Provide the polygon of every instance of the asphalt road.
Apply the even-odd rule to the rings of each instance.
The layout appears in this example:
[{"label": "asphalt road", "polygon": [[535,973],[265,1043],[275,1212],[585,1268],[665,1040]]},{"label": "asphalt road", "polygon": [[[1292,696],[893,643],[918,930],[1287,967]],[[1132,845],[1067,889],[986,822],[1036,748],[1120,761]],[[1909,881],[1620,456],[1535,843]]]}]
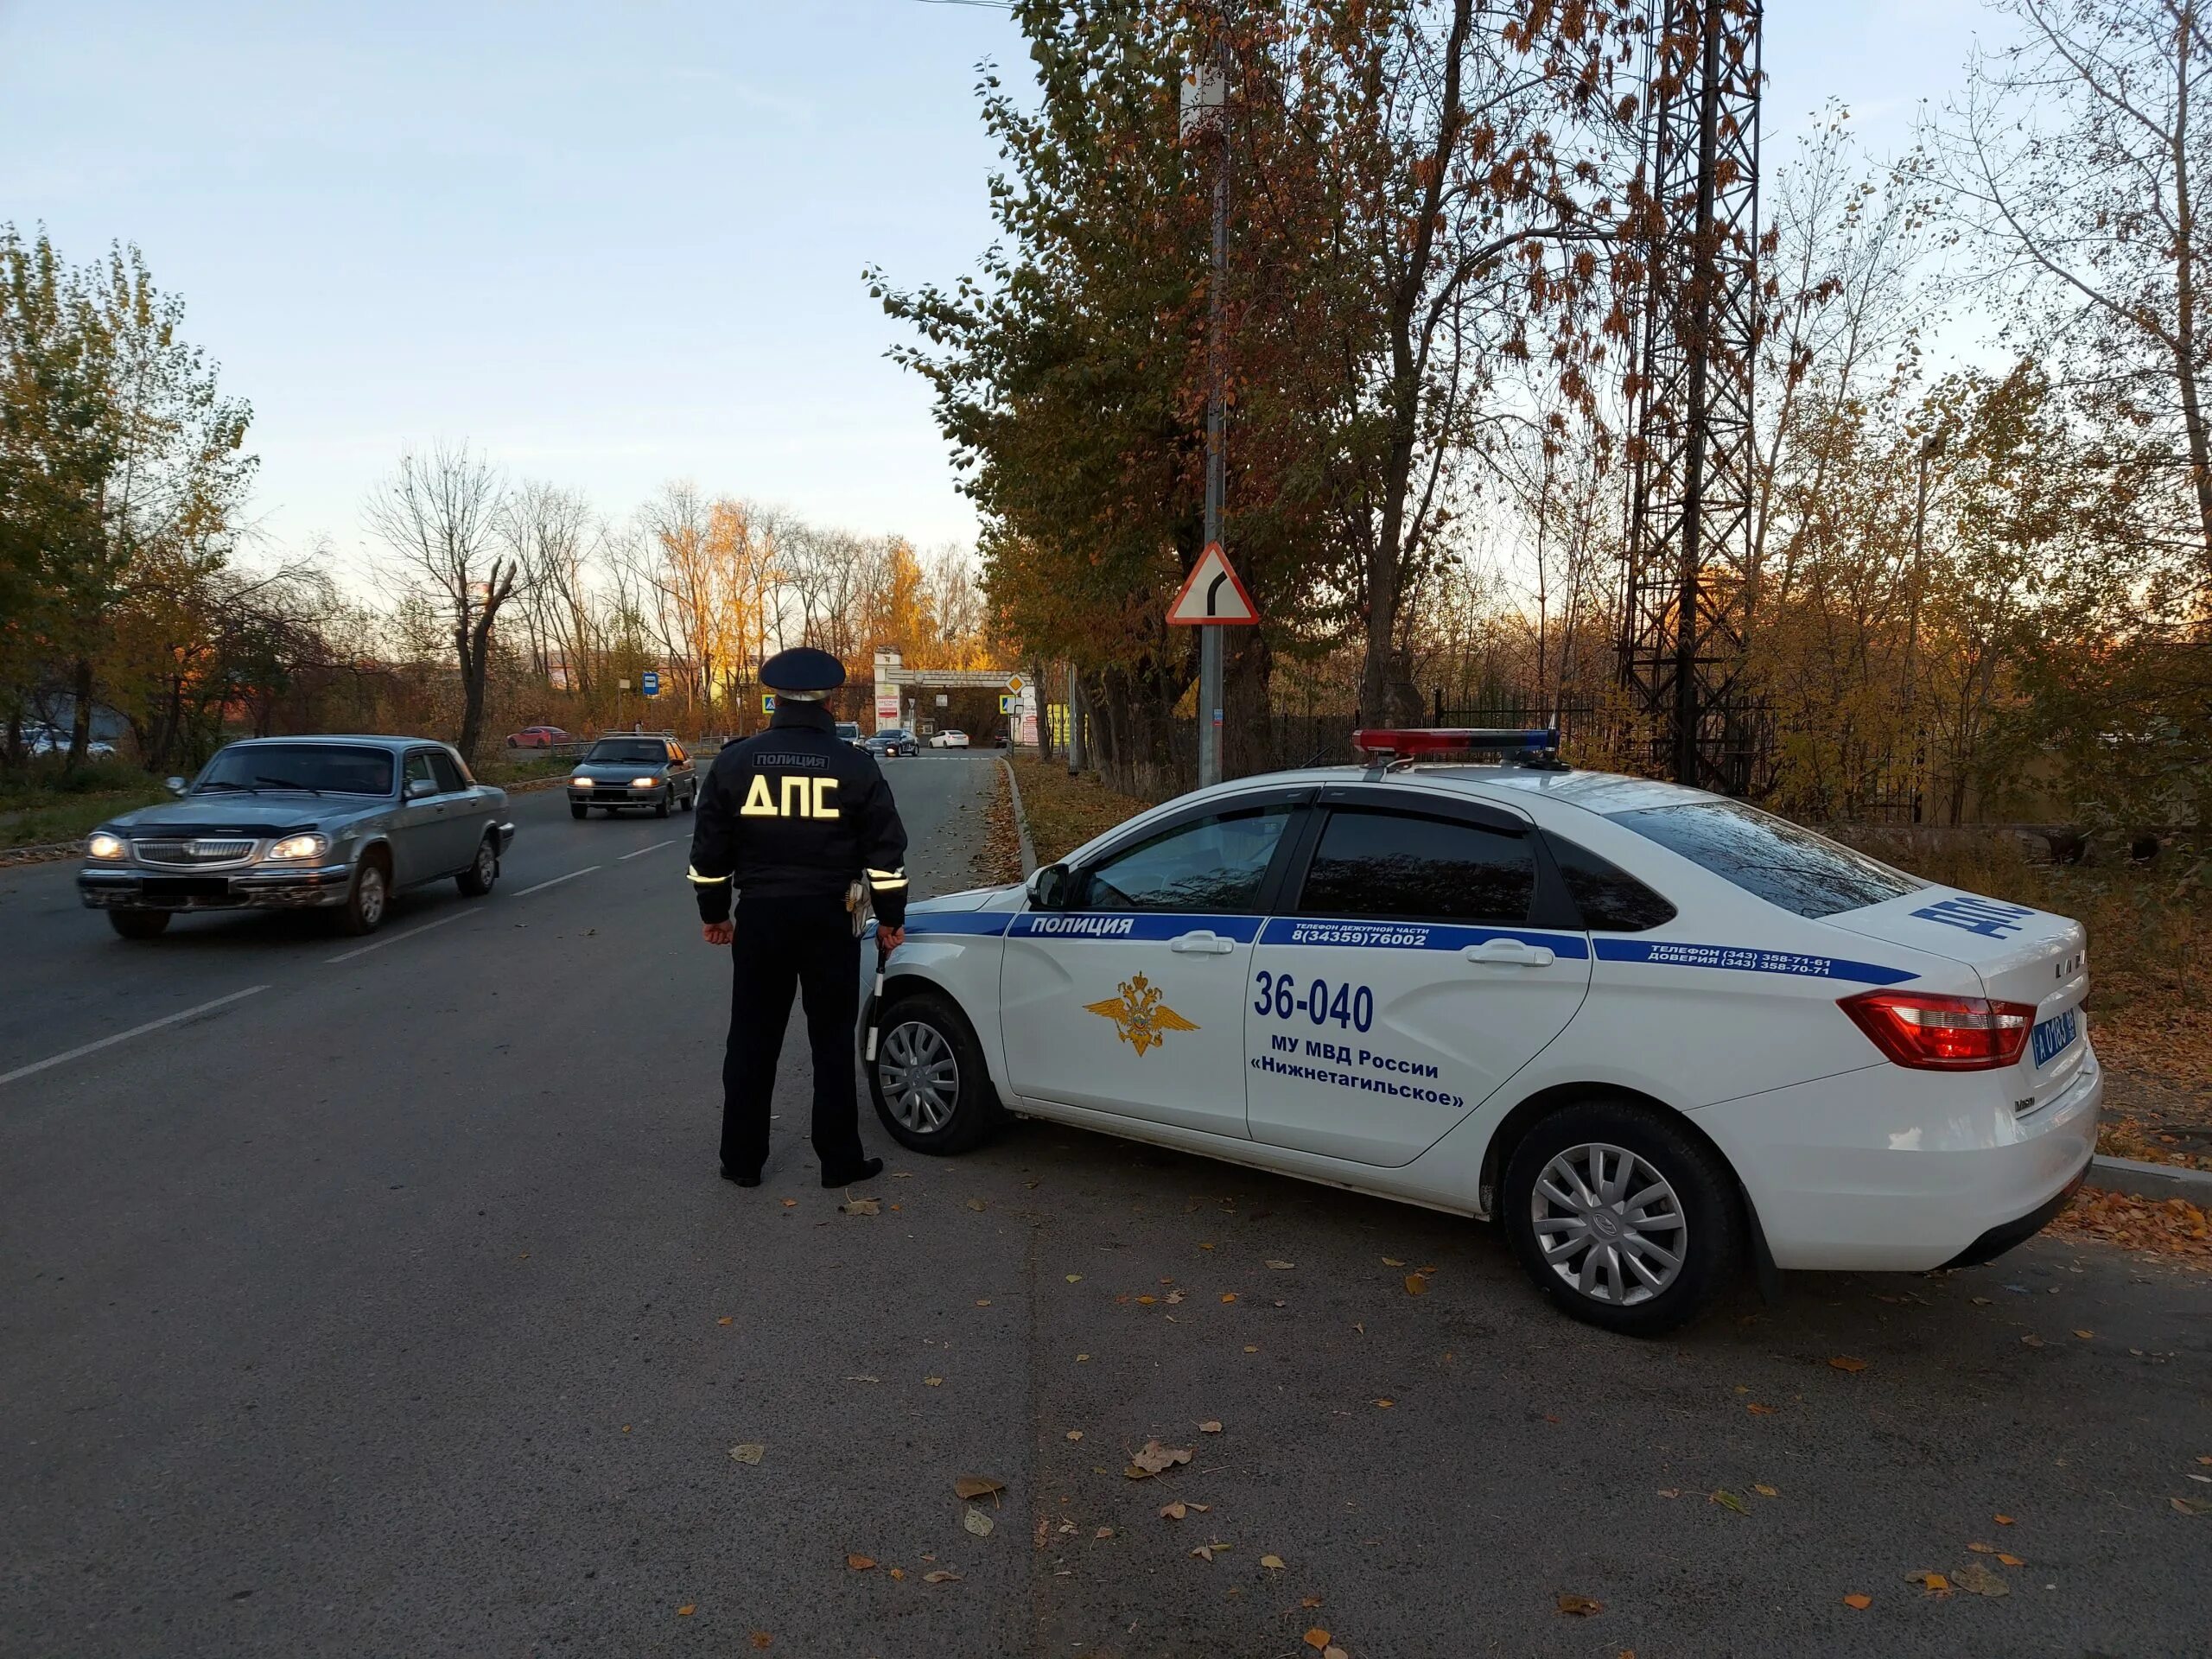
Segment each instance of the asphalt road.
[{"label": "asphalt road", "polygon": [[[1987,1268],[1945,1276],[1797,1278],[1777,1308],[1745,1297],[1675,1340],[1637,1344],[1554,1317],[1483,1228],[1037,1123],[951,1163],[893,1156],[876,1217],[841,1214],[804,1146],[804,1042],[793,1041],[768,1184],[742,1193],[714,1176],[714,1109],[728,970],[697,938],[681,868],[686,820],[570,823],[555,794],[517,798],[521,833],[494,897],[416,897],[367,950],[289,918],[195,919],[152,946],[124,944],[75,905],[67,865],[0,874],[0,1075],[253,986],[251,995],[0,1084],[0,1644],[8,1656],[754,1652],[804,1655],[1290,1656],[1310,1628],[1370,1656],[1809,1653],[2167,1655],[2212,1652],[2212,1518],[2171,1504],[2211,1494],[2212,1286],[2149,1262],[2044,1239]],[[920,892],[963,886],[994,762],[933,755],[895,766]],[[1905,1573],[1980,1567],[2011,1593],[1927,1596]],[[1156,1479],[1127,1479],[1128,1455],[1153,1438],[1194,1456]],[[969,1531],[957,1478],[1003,1480]]]}]

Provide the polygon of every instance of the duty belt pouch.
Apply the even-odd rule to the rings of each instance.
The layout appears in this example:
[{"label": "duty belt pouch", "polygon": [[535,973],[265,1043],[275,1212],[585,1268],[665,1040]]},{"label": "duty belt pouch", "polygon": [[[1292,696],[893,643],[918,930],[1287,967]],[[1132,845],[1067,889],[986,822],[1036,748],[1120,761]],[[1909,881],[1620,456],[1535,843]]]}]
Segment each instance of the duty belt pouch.
[{"label": "duty belt pouch", "polygon": [[845,904],[851,919],[852,936],[856,938],[863,937],[873,917],[872,893],[864,880],[856,880],[849,885],[845,896]]}]

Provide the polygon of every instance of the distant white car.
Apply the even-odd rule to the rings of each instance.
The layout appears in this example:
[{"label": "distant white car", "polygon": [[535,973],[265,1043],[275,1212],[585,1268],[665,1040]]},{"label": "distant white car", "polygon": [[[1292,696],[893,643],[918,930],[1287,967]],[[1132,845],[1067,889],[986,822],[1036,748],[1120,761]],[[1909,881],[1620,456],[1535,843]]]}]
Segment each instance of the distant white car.
[{"label": "distant white car", "polygon": [[[24,744],[27,753],[35,756],[64,756],[70,751],[71,734],[49,727],[28,729],[24,734]],[[112,742],[96,739],[89,739],[86,752],[87,758],[98,759],[112,758],[117,752]]]},{"label": "distant white car", "polygon": [[932,735],[929,740],[931,747],[942,749],[965,749],[970,747],[969,734],[956,729],[944,729]]},{"label": "distant white car", "polygon": [[1740,802],[1661,782],[1568,769],[1546,759],[1534,766],[1342,766],[1246,778],[1181,797],[1115,829],[1017,886],[933,898],[910,906],[905,942],[888,959],[869,1080],[887,1131],[916,1152],[959,1153],[1014,1111],[1498,1222],[1531,1277],[1567,1313],[1618,1331],[1654,1334],[1688,1319],[1744,1268],[1910,1271],[1985,1262],[2040,1230],[2082,1181],[2104,1086],[2082,1007],[2089,986],[2084,929],[2067,918],[1933,885]]}]

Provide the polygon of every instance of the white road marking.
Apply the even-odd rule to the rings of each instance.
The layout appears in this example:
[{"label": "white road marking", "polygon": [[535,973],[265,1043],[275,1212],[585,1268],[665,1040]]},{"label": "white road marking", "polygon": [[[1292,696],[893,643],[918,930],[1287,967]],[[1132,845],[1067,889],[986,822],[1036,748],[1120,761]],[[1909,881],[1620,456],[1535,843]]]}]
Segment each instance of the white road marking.
[{"label": "white road marking", "polygon": [[0,1075],[0,1086],[124,1041],[180,1022],[269,989],[268,984],[254,986],[141,1025],[18,1068]]},{"label": "white road marking", "polygon": [[602,867],[595,865],[579,869],[520,890],[514,894],[516,898],[525,897],[554,886],[593,872]]},{"label": "white road marking", "polygon": [[371,951],[411,938],[423,932],[476,912],[472,910],[457,910],[448,914],[403,932],[391,934],[368,944],[327,959],[327,966],[340,963]]},{"label": "white road marking", "polygon": [[642,848],[630,853],[620,855],[617,861],[626,861],[652,851],[676,844],[676,839],[667,840]]}]

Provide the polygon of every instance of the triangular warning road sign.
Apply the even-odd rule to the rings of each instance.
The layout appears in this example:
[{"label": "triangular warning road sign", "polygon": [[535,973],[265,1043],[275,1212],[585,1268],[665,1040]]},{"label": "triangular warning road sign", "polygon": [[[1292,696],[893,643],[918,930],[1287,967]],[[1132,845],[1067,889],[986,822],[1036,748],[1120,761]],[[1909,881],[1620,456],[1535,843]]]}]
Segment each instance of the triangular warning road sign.
[{"label": "triangular warning road sign", "polygon": [[1208,543],[1166,614],[1166,621],[1172,626],[1252,626],[1259,621],[1255,604],[1230,565],[1219,543]]}]

